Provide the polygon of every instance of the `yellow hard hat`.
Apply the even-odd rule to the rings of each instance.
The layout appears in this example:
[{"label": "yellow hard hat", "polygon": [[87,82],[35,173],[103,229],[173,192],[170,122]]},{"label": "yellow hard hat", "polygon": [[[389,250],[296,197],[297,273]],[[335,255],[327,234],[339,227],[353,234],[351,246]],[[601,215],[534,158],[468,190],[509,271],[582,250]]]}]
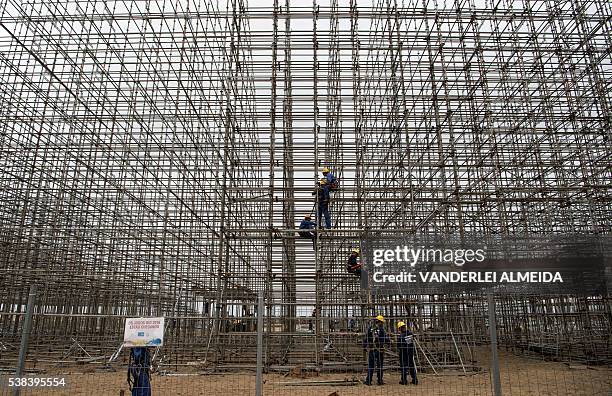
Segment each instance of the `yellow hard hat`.
[{"label": "yellow hard hat", "polygon": [[378,315],[376,318],[376,320],[381,321],[379,322],[384,322],[384,317],[382,315]]},{"label": "yellow hard hat", "polygon": [[330,172],[330,169],[328,167],[324,167],[322,170],[322,173],[326,173]]},{"label": "yellow hard hat", "polygon": [[399,330],[402,326],[403,327],[407,325],[402,321],[401,321],[397,323],[397,327]]},{"label": "yellow hard hat", "polygon": [[352,249],[351,251],[358,254],[360,253],[360,250],[357,246],[356,248],[352,248]]}]

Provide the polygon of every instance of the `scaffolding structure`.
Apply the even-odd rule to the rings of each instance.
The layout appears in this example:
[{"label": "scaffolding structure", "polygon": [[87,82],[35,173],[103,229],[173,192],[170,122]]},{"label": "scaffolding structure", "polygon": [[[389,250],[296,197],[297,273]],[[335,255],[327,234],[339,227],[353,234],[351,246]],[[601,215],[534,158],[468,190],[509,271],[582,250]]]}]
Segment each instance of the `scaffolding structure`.
[{"label": "scaffolding structure", "polygon": [[[314,1],[310,4],[290,0],[269,2],[189,0],[22,2],[0,1],[0,341],[8,352],[0,355],[0,365],[7,365],[16,351],[29,284],[39,284],[31,347],[39,360],[57,361],[76,342],[90,353],[109,357],[120,343],[126,316],[166,316],[166,354],[176,365],[191,361],[219,366],[254,362],[257,292],[266,293],[266,363],[271,366],[305,363],[351,366],[360,355],[360,332],[374,313],[412,320],[425,335],[423,346],[437,351],[438,367],[453,365],[486,335],[486,301],[481,294],[377,296],[362,289],[358,279],[344,269],[351,246],[358,246],[366,232],[384,235],[543,235],[573,233],[608,235],[612,232],[612,82],[612,3],[605,0],[482,0],[438,0]],[[499,300],[500,341],[517,351],[549,350],[551,354],[609,363],[612,305],[608,295],[590,298],[533,296]],[[317,233],[316,246],[295,234],[300,219],[317,211],[313,189],[323,166],[328,166],[341,182],[330,203],[333,228]],[[584,331],[580,349],[569,338],[576,329]]]}]

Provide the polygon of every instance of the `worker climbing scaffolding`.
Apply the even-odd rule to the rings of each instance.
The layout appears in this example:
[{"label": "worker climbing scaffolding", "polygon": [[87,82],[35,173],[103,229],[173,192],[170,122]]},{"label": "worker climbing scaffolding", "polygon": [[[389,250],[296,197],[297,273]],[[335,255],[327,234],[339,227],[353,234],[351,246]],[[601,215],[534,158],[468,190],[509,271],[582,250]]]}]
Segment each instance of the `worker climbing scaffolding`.
[{"label": "worker climbing scaffolding", "polygon": [[331,229],[331,215],[329,211],[329,205],[331,197],[330,195],[331,187],[326,178],[321,178],[317,185],[313,195],[317,194],[317,202],[318,206],[317,211],[317,225],[320,229],[323,216],[325,220],[325,229]]},{"label": "worker climbing scaffolding", "polygon": [[337,178],[333,175],[328,167],[324,167],[322,170],[323,177],[326,179],[326,183],[330,186],[330,191],[335,191],[338,189],[339,185]]},{"label": "worker climbing scaffolding", "polygon": [[301,222],[299,226],[300,231],[298,233],[300,237],[304,238],[311,239],[313,243],[313,249],[315,248],[316,240],[316,233],[314,230],[317,224],[311,220],[311,216],[307,214]]},{"label": "worker climbing scaffolding", "polygon": [[360,260],[360,248],[356,247],[352,249],[348,259],[347,266],[347,271],[350,273],[355,275],[360,278],[361,276],[362,266],[363,266]]}]

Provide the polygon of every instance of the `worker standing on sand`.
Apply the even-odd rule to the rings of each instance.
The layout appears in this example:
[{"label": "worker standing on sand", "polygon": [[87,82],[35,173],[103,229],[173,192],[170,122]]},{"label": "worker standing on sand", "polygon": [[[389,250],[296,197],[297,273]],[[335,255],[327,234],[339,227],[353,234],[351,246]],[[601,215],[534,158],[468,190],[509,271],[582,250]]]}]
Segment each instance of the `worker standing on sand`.
[{"label": "worker standing on sand", "polygon": [[300,237],[305,238],[311,239],[313,243],[313,249],[315,248],[316,238],[316,233],[313,231],[306,231],[309,230],[314,230],[316,226],[315,222],[311,221],[311,216],[307,214],[301,222],[299,226],[300,231],[298,233]]},{"label": "worker standing on sand", "polygon": [[318,200],[317,223],[318,227],[321,227],[322,217],[326,218],[325,219],[325,229],[331,229],[331,216],[329,212],[330,194],[330,186],[327,182],[327,179],[323,178],[319,182],[316,189],[313,193],[318,195]]},{"label": "worker standing on sand", "polygon": [[371,385],[374,368],[377,368],[377,385],[383,385],[383,371],[384,353],[383,348],[391,343],[390,342],[388,335],[384,329],[384,318],[382,315],[378,315],[375,320],[375,323],[369,327],[363,342],[363,348],[368,351],[368,363],[367,376],[364,382],[365,385]]},{"label": "worker standing on sand", "polygon": [[131,348],[128,366],[128,384],[130,388],[132,396],[151,396],[151,384],[150,379],[151,359],[149,351],[146,347]]},{"label": "worker standing on sand", "polygon": [[399,332],[397,336],[397,346],[398,350],[401,375],[401,379],[399,383],[403,385],[408,385],[407,376],[408,370],[412,379],[411,383],[417,386],[418,382],[414,360],[414,353],[415,349],[414,344],[413,333],[409,330],[404,322],[400,321],[397,325]]},{"label": "worker standing on sand", "polygon": [[347,262],[347,271],[352,274],[355,274],[358,278],[359,276],[360,279],[361,275],[362,264],[359,259],[360,257],[360,249],[358,248],[353,248]]}]

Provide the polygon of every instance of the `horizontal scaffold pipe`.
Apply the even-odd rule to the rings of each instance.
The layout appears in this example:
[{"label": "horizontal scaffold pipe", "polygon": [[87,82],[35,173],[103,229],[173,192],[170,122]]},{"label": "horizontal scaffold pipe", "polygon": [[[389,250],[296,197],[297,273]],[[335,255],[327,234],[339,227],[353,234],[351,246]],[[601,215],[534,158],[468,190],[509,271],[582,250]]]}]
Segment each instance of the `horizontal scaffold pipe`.
[{"label": "horizontal scaffold pipe", "polygon": [[[398,17],[402,19],[420,19],[427,18],[446,19],[454,21],[461,20],[468,22],[476,20],[497,19],[503,17],[518,21],[529,19],[535,21],[550,21],[550,13],[545,11],[532,10],[528,13],[521,11],[484,8],[452,10],[442,10],[430,8],[419,8],[415,7],[405,8],[399,7],[390,12],[374,9],[370,7],[357,7],[354,11],[347,7],[342,7],[333,12],[330,7],[320,6],[316,12],[317,20],[327,20],[333,18],[347,19],[353,17],[369,19],[376,18]],[[7,16],[2,18],[8,23],[19,22],[31,22],[35,23],[73,21],[100,21],[104,20],[119,21],[123,20],[130,21],[145,19],[150,21],[157,20],[216,19],[231,20],[233,14],[229,12],[196,10],[189,12],[105,13],[97,13],[88,15],[76,14],[30,15],[22,17],[15,17]],[[290,12],[279,12],[275,15],[280,19],[289,18],[293,20],[300,19],[311,19],[313,15],[312,7],[298,7],[292,6]],[[258,19],[271,20],[273,8],[269,7],[249,7],[248,12],[239,14],[242,20]],[[574,17],[572,13],[557,13],[554,17],[558,20],[572,20]],[[592,17],[593,22],[604,18]],[[278,36],[283,37],[282,32]]]},{"label": "horizontal scaffold pipe", "polygon": [[[469,205],[477,205],[486,202],[504,203],[509,202],[525,203],[534,202],[543,202],[548,203],[552,202],[563,203],[568,201],[568,197],[523,197],[490,197],[477,200],[475,199],[470,200],[460,199],[460,200],[449,198],[439,197],[405,197],[400,196],[396,197],[333,197],[330,202],[356,202],[360,200],[364,202],[430,202]],[[596,197],[589,199],[572,199],[571,204],[589,204],[595,202],[612,202],[612,195],[608,197]],[[274,196],[274,202],[315,202],[312,198],[307,197],[287,198]],[[268,202],[270,199],[261,197],[247,198],[242,197],[238,198],[234,197],[230,199],[235,202]],[[466,193],[472,195],[476,195],[477,191],[473,193]],[[532,191],[537,193],[537,188]],[[408,194],[410,191],[408,190],[404,193]],[[489,193],[494,195],[494,192]]]},{"label": "horizontal scaffold pipe", "polygon": [[[383,232],[409,232],[415,230],[411,228],[335,228],[331,229],[318,229],[323,238],[330,236],[339,236],[344,237],[348,235],[339,235],[342,234],[358,234]],[[318,231],[313,229],[307,230],[276,228],[272,230],[268,228],[243,228],[237,229],[229,228],[224,231],[231,233],[252,233],[256,234],[272,232],[278,234],[287,233],[292,234],[301,231]]]}]

